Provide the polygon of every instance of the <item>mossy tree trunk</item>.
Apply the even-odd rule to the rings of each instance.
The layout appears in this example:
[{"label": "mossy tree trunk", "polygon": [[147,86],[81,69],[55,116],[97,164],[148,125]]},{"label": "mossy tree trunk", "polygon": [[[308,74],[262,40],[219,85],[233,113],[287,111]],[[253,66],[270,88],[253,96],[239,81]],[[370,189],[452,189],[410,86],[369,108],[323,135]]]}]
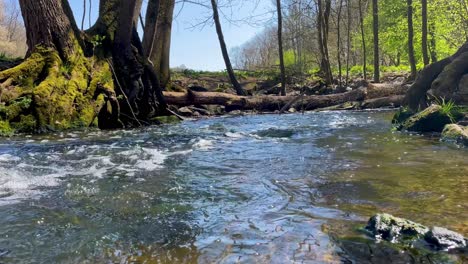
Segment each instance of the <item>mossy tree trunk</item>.
[{"label": "mossy tree trunk", "polygon": [[4,131],[36,132],[94,126],[106,128],[141,125],[153,115],[165,109],[161,92],[153,69],[140,58],[142,54],[140,42],[133,25],[136,1],[104,0],[100,2],[100,16],[95,26],[85,33],[78,30],[67,0],[21,0],[20,4],[27,32],[28,55],[24,62],[13,68],[0,72],[0,124]]},{"label": "mossy tree trunk", "polygon": [[453,101],[456,103],[466,99],[458,97],[460,96],[457,92],[460,80],[466,74],[468,74],[468,42],[466,42],[454,55],[426,66],[420,73],[406,95],[404,102],[411,110],[416,111],[427,107],[426,99],[428,91],[431,91],[431,97],[439,100],[443,99],[446,101]]}]

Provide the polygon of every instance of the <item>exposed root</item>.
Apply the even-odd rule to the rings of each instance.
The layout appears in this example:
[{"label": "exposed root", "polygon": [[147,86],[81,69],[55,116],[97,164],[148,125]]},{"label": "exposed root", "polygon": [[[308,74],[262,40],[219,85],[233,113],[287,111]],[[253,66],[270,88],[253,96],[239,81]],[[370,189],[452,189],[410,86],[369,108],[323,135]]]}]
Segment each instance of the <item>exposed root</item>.
[{"label": "exposed root", "polygon": [[49,130],[61,130],[81,127],[98,126],[98,117],[103,115],[101,110],[105,107],[110,116],[118,116],[118,105],[114,90],[112,75],[108,64],[104,61],[97,61],[93,58],[86,58],[82,53],[77,53],[66,62],[63,61],[55,50],[37,48],[35,53],[22,63],[16,67],[0,72],[0,80],[3,80],[0,86],[0,121],[6,124],[17,132],[39,132]]}]

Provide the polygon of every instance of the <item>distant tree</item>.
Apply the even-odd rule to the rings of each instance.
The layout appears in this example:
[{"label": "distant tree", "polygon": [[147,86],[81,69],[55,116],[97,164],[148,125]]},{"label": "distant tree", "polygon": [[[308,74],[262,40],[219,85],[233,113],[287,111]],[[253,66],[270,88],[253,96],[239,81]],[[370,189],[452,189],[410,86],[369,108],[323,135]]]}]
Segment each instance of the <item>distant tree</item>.
[{"label": "distant tree", "polygon": [[427,0],[421,0],[422,10],[421,19],[422,17],[422,27],[421,31],[422,37],[422,52],[424,65],[427,66],[430,62],[429,56],[428,53],[428,26],[427,7]]},{"label": "distant tree", "polygon": [[333,80],[333,76],[332,74],[329,56],[328,47],[329,23],[330,14],[331,10],[331,0],[318,0],[317,3],[318,14],[317,17],[317,23],[318,43],[320,54],[321,59],[320,66],[320,73],[323,77],[327,85],[328,84],[332,84]]},{"label": "distant tree", "polygon": [[414,51],[414,39],[413,18],[413,4],[412,0],[407,0],[407,18],[408,24],[407,22],[408,28],[408,50],[409,62],[411,70],[411,72],[410,79],[414,79],[416,76],[417,72],[416,67],[416,63]]},{"label": "distant tree", "polygon": [[378,83],[379,81],[380,83],[380,67],[379,46],[379,17],[378,0],[372,0],[373,20],[373,31],[374,43],[373,41],[374,49],[374,82]]},{"label": "distant tree", "polygon": [[279,57],[280,65],[281,85],[281,90],[280,92],[282,96],[286,96],[286,81],[284,59],[283,47],[282,32],[282,27],[283,23],[282,16],[281,2],[280,0],[276,0],[277,15],[278,21],[278,43]]}]

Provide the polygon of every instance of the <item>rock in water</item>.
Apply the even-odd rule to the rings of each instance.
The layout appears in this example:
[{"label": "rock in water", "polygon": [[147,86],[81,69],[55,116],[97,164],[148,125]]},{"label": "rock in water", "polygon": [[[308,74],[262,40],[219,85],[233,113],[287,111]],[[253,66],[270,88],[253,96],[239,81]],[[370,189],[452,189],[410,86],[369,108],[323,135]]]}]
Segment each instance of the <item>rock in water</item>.
[{"label": "rock in water", "polygon": [[372,233],[377,239],[383,239],[392,242],[399,242],[403,240],[414,239],[421,237],[430,229],[420,224],[401,218],[395,217],[391,215],[387,214],[379,214],[370,218],[366,227],[366,229]]},{"label": "rock in water", "polygon": [[405,130],[417,132],[440,132],[444,129],[445,125],[452,123],[451,117],[446,113],[444,113],[441,106],[437,105],[431,105],[431,106],[420,112],[412,116],[403,123],[401,128]]},{"label": "rock in water", "polygon": [[405,219],[392,216],[388,214],[378,214],[370,218],[366,227],[366,230],[370,231],[376,239],[382,239],[394,243],[408,242],[413,243],[413,242],[425,240],[429,246],[438,250],[459,249],[466,248],[468,242],[461,234],[439,227],[434,227],[430,229],[423,225]]},{"label": "rock in water", "polygon": [[181,107],[183,108],[179,108],[178,111],[180,115],[185,116],[191,116],[193,115],[193,111],[191,110],[187,107]]},{"label": "rock in water", "polygon": [[442,139],[443,141],[454,142],[467,146],[468,146],[468,126],[464,126],[455,124],[448,124],[450,125],[446,125],[442,133]]},{"label": "rock in water", "polygon": [[433,227],[430,231],[425,234],[425,240],[432,245],[436,246],[440,250],[445,250],[449,249],[462,248],[466,247],[466,243],[467,243],[465,239],[462,235],[444,228],[438,227]]}]

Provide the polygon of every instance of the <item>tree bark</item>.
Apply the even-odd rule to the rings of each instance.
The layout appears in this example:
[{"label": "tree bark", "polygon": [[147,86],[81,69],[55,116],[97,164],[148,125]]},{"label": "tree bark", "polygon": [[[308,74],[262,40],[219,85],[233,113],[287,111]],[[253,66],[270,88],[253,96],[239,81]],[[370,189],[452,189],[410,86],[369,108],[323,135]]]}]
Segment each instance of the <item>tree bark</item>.
[{"label": "tree bark", "polygon": [[282,15],[281,2],[280,0],[276,0],[277,9],[278,23],[278,34],[277,32],[278,38],[278,46],[279,54],[280,66],[281,86],[280,94],[283,96],[287,95],[286,94],[286,77],[284,61],[283,44],[282,34],[283,22]]},{"label": "tree bark", "polygon": [[[330,64],[328,48],[328,39],[329,23],[329,19],[331,8],[331,0],[319,0],[317,2],[318,13],[317,18],[317,23],[318,41],[320,54],[321,58],[320,67],[320,75],[324,78],[326,85],[331,85],[333,82],[333,77]],[[323,5],[323,1],[325,1],[325,8]]]},{"label": "tree bark", "polygon": [[372,0],[373,19],[373,23],[374,51],[374,82],[378,83],[379,81],[380,83],[380,68],[379,47],[379,27],[378,0]]},{"label": "tree bark", "polygon": [[346,85],[348,85],[349,78],[349,74],[350,66],[349,68],[350,63],[350,59],[351,39],[351,28],[352,24],[351,15],[351,0],[347,0],[347,42],[346,61]]},{"label": "tree bark", "polygon": [[448,101],[454,99],[454,93],[458,85],[461,78],[464,74],[468,74],[468,48],[468,42],[466,42],[455,54],[449,57],[431,64],[424,68],[419,74],[414,83],[408,91],[405,97],[404,104],[408,106],[412,111],[417,111],[426,107],[426,94],[431,87],[433,91],[433,96],[443,98]]},{"label": "tree bark", "polygon": [[414,40],[413,19],[413,5],[412,0],[407,0],[407,10],[408,40],[408,51],[409,61],[411,69],[411,74],[409,78],[409,79],[414,80],[417,74],[415,57],[414,50]]},{"label": "tree bark", "polygon": [[296,109],[311,110],[333,106],[349,102],[366,102],[369,109],[371,105],[387,106],[393,104],[400,105],[405,93],[408,91],[408,87],[385,84],[373,84],[368,86],[370,87],[357,89],[346,93],[316,96],[307,96],[303,95],[297,96],[238,96],[226,93],[206,92],[196,92],[190,91],[186,93],[174,92],[163,92],[168,104],[175,105],[179,107],[194,105],[222,105],[231,110],[240,109],[245,110],[270,111],[280,111],[292,107]]},{"label": "tree bark", "polygon": [[422,8],[422,52],[424,65],[427,66],[430,62],[429,56],[428,53],[428,26],[427,7],[427,0],[421,0]]},{"label": "tree bark", "polygon": [[175,0],[159,0],[159,14],[157,19],[156,28],[156,37],[155,35],[152,51],[150,58],[152,62],[160,80],[160,86],[164,88],[169,84],[170,80],[170,55],[171,37],[172,29],[173,15],[175,4]]},{"label": "tree bark", "polygon": [[223,58],[225,63],[226,69],[232,85],[238,95],[245,95],[245,93],[235,76],[234,72],[229,56],[227,48],[222,30],[221,24],[218,11],[217,0],[211,0],[211,3],[213,11],[213,17],[215,24],[217,34],[221,49]]},{"label": "tree bark", "polygon": [[77,40],[75,34],[79,32],[67,1],[47,0],[20,0],[20,4],[27,34],[28,54],[32,54],[38,45],[55,48],[59,53],[62,58],[67,58],[75,52],[75,41]]},{"label": "tree bark", "polygon": [[359,12],[360,28],[361,32],[362,48],[363,56],[362,54],[363,60],[363,74],[364,80],[367,80],[367,52],[365,39],[364,20],[362,8],[362,0],[359,0]]},{"label": "tree bark", "polygon": [[[139,126],[147,123],[151,116],[165,111],[166,107],[154,69],[143,60],[142,47],[134,26],[133,20],[137,7],[137,1],[100,0],[100,15],[95,25],[85,33],[79,32],[67,1],[59,0],[21,0],[21,7],[27,29],[29,50],[29,54],[25,61],[17,66],[0,72],[0,88],[1,98],[0,121],[20,132],[35,132],[93,126],[104,128],[114,128],[126,126]],[[18,107],[18,101],[24,102]]]},{"label": "tree bark", "polygon": [[341,53],[341,26],[340,28],[341,21],[341,17],[343,2],[343,0],[340,0],[338,11],[337,20],[337,55],[338,67],[339,73],[338,80],[340,87],[342,84],[342,72]]},{"label": "tree bark", "polygon": [[145,25],[142,44],[143,48],[144,56],[149,59],[153,51],[153,47],[155,42],[156,34],[156,30],[160,5],[160,0],[149,0],[146,13],[145,20]]}]

